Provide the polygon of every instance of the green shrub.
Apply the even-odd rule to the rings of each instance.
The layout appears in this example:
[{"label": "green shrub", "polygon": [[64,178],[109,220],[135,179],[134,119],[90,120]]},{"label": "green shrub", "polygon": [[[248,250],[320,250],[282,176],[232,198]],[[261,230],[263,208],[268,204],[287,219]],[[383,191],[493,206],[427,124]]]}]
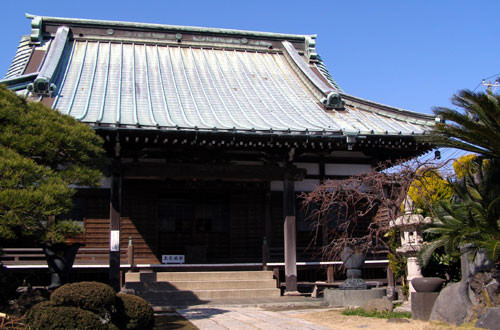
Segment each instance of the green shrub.
[{"label": "green shrub", "polygon": [[140,297],[133,295],[121,293],[117,295],[117,304],[118,311],[117,324],[126,329],[152,329],[154,324],[154,314],[151,305],[147,301]]},{"label": "green shrub", "polygon": [[91,312],[77,307],[57,306],[52,305],[50,302],[43,302],[32,307],[32,309],[27,313],[26,322],[31,328],[38,329],[109,329],[108,325],[103,322],[97,314]]},{"label": "green shrub", "polygon": [[71,306],[80,308],[98,313],[103,313],[103,311],[111,311],[115,302],[116,295],[114,290],[108,285],[98,282],[78,282],[64,285],[54,291],[51,296],[50,299],[53,304],[59,306]]}]

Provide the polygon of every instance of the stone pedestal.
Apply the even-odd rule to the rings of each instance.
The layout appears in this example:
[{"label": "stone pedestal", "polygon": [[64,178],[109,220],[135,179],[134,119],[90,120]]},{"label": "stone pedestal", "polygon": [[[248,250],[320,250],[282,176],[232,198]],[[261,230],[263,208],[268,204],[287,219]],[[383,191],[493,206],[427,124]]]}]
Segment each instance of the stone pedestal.
[{"label": "stone pedestal", "polygon": [[383,288],[371,288],[373,289],[361,290],[351,290],[329,289],[324,289],[324,302],[330,307],[358,307],[363,305],[368,300],[381,298],[386,295],[386,290]]},{"label": "stone pedestal", "polygon": [[426,321],[428,321],[430,317],[434,304],[440,292],[412,292],[411,295],[411,307],[412,319]]},{"label": "stone pedestal", "polygon": [[409,291],[410,295],[416,292],[411,281],[415,278],[421,278],[422,276],[421,270],[418,261],[417,257],[408,257],[407,260],[407,279],[409,283]]}]

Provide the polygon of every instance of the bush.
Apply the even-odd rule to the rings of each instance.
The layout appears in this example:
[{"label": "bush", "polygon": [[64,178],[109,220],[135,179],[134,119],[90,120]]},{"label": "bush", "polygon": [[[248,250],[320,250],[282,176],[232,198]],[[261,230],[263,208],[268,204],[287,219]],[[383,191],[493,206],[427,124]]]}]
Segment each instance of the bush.
[{"label": "bush", "polygon": [[5,305],[9,302],[7,301],[16,297],[16,290],[19,283],[16,277],[12,275],[6,267],[0,264],[0,305]]},{"label": "bush", "polygon": [[24,314],[33,306],[41,302],[47,301],[50,295],[48,290],[39,288],[35,289],[29,288],[24,292],[20,293],[17,299],[13,300],[10,305],[10,313],[16,315],[20,316]]},{"label": "bush", "polygon": [[50,299],[53,304],[59,306],[73,306],[98,313],[102,313],[105,311],[111,311],[114,304],[116,295],[114,290],[108,285],[98,282],[78,282],[64,285],[54,291],[51,296]]},{"label": "bush", "polygon": [[33,320],[37,318],[39,314],[44,312],[47,308],[56,307],[49,301],[43,301],[31,307],[26,314],[26,320]]},{"label": "bush", "polygon": [[134,295],[120,293],[117,295],[118,319],[116,323],[121,325],[121,327],[128,329],[152,329],[154,322],[154,314],[151,305],[146,300]]},{"label": "bush", "polygon": [[36,305],[27,313],[26,322],[31,328],[38,329],[109,329],[108,324],[103,323],[97,314],[91,312],[77,307],[57,306],[52,305],[50,302],[43,302]]}]

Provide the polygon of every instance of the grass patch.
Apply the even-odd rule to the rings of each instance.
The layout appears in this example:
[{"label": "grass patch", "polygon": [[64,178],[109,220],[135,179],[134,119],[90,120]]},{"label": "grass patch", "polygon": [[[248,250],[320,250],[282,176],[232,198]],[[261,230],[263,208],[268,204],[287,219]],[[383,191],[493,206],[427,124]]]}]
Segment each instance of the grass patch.
[{"label": "grass patch", "polygon": [[362,308],[358,308],[354,309],[349,308],[342,311],[342,315],[350,316],[354,316],[371,317],[387,319],[396,318],[411,318],[411,313],[409,312],[392,312],[366,311]]}]

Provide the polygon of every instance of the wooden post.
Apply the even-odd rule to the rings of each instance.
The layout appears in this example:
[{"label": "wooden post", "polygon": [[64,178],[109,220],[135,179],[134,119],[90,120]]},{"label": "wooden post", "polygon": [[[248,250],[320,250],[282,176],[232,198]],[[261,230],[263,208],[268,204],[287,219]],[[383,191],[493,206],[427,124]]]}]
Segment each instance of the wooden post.
[{"label": "wooden post", "polygon": [[268,242],[266,237],[263,238],[262,249],[262,258],[263,270],[268,270],[268,268],[267,264],[269,261],[269,249]]},{"label": "wooden post", "polygon": [[387,267],[387,297],[388,297],[392,300],[394,299],[396,294],[395,289],[395,278],[391,268],[389,264]]},{"label": "wooden post", "polygon": [[114,160],[112,166],[112,179],[110,195],[110,240],[109,263],[109,280],[110,284],[116,292],[120,291],[120,247],[119,243],[120,235],[121,199],[121,177],[119,160]]},{"label": "wooden post", "polygon": [[296,254],[296,238],[295,203],[295,193],[294,182],[290,177],[286,176],[284,180],[284,190],[283,195],[284,215],[285,219],[284,226],[284,237],[285,271],[286,291],[289,293],[297,292],[297,277]]},{"label": "wooden post", "polygon": [[328,265],[327,270],[327,283],[333,283],[334,281],[334,265]]},{"label": "wooden post", "polygon": [[131,272],[135,270],[134,261],[134,247],[133,243],[132,236],[129,236],[129,239],[127,251],[127,259],[130,266],[129,272]]}]

